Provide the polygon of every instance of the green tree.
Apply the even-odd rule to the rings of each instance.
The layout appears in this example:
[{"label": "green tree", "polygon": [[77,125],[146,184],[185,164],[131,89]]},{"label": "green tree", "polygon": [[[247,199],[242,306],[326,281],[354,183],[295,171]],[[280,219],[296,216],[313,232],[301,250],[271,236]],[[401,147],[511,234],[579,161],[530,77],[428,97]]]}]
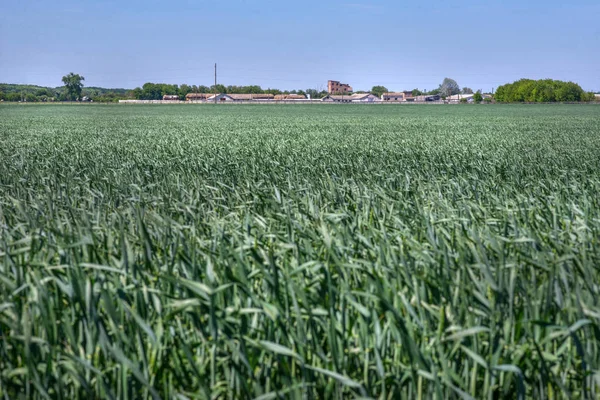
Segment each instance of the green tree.
[{"label": "green tree", "polygon": [[500,86],[496,91],[495,98],[498,102],[574,102],[585,101],[589,97],[580,86],[574,83],[548,79],[540,80],[522,79],[518,81]]},{"label": "green tree", "polygon": [[216,84],[218,85],[212,85],[209,90],[209,93],[227,93],[227,89],[224,85],[220,84]]},{"label": "green tree", "polygon": [[416,89],[413,89],[411,93],[413,97],[420,96],[424,94],[421,90],[414,88]]},{"label": "green tree", "polygon": [[474,95],[473,97],[473,101],[476,103],[480,103],[483,99],[483,97],[481,91],[482,90],[478,90]]},{"label": "green tree", "polygon": [[136,87],[136,88],[132,90],[132,94],[135,99],[142,99],[143,95],[143,91],[140,87]]},{"label": "green tree", "polygon": [[156,84],[148,82],[142,86],[142,91],[141,98],[145,100],[157,100],[162,99],[162,95],[161,91],[160,84]]},{"label": "green tree", "polygon": [[54,97],[54,93],[48,88],[41,88],[37,90],[36,89],[35,96],[38,97]]},{"label": "green tree", "polygon": [[180,100],[185,100],[185,96],[189,93],[192,93],[194,88],[186,84],[181,84],[179,87],[179,94]]},{"label": "green tree", "polygon": [[389,90],[384,86],[373,86],[370,92],[378,97],[381,97],[383,94],[389,92]]},{"label": "green tree", "polygon": [[11,93],[6,94],[5,99],[7,101],[12,102],[16,102],[21,101],[21,96],[19,93],[13,92]]},{"label": "green tree", "polygon": [[62,82],[63,82],[67,92],[67,98],[70,100],[76,100],[81,97],[81,93],[83,86],[82,81],[86,80],[84,77],[78,74],[72,72],[67,75],[62,77]]},{"label": "green tree", "polygon": [[472,89],[468,87],[464,87],[463,89],[462,87],[462,94],[472,94],[474,93]]},{"label": "green tree", "polygon": [[321,98],[320,95],[320,91],[317,89],[306,89],[305,92],[308,97],[309,95],[311,99],[316,99]]},{"label": "green tree", "polygon": [[452,95],[455,95],[460,93],[460,88],[456,81],[450,78],[445,78],[439,88],[440,92],[440,95],[444,97],[448,97]]}]

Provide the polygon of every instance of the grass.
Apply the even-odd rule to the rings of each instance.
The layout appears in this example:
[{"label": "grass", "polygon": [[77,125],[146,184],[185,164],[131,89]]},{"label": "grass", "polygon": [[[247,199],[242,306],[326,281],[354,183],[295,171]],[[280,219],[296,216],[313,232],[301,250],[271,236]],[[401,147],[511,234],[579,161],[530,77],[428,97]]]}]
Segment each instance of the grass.
[{"label": "grass", "polygon": [[121,398],[386,398],[597,398],[600,394],[600,116],[594,105],[494,106],[163,106],[4,106],[0,107],[0,397],[4,398]]}]

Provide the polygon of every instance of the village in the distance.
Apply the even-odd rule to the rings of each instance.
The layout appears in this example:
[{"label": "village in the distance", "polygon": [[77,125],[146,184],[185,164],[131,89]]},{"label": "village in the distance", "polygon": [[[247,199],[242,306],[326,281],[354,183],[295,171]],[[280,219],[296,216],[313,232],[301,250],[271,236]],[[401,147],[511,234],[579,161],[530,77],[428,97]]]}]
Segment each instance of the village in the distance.
[{"label": "village in the distance", "polygon": [[[384,86],[375,86],[371,92],[361,91],[354,92],[351,85],[333,80],[327,81],[327,92],[313,97],[304,91],[278,94],[268,93],[230,93],[222,92],[202,93],[194,92],[186,94],[183,101],[181,95],[173,94],[166,94],[159,100],[145,99],[121,99],[118,103],[168,103],[179,102],[198,103],[245,102],[310,103],[315,102],[338,103],[448,103],[492,101],[492,95],[474,91],[468,88],[459,89],[457,84],[447,77],[447,84],[457,87],[454,89],[450,88],[447,93],[443,92],[442,85],[432,93],[425,93],[417,89],[410,91],[389,92]],[[452,93],[459,90],[461,93]]]}]

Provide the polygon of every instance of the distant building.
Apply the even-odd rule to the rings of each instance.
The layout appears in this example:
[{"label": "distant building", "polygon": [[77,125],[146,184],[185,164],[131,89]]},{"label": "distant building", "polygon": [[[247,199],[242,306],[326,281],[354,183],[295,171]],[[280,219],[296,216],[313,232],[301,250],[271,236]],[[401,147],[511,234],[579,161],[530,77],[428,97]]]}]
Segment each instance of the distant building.
[{"label": "distant building", "polygon": [[412,101],[411,100],[407,100],[413,97],[411,91],[403,91],[401,92],[393,92],[383,93],[381,100],[385,102],[386,102]]},{"label": "distant building", "polygon": [[218,93],[220,94],[213,94],[209,96],[206,100],[207,101],[209,101],[214,102],[212,101],[221,102],[230,102],[235,100],[228,95],[223,93]]},{"label": "distant building", "polygon": [[347,103],[362,103],[381,102],[380,98],[373,94],[369,93],[359,93],[361,94],[345,95],[333,95],[329,94],[320,100],[324,102]]},{"label": "distant building", "polygon": [[226,95],[230,97],[235,101],[241,101],[262,100],[273,100],[275,96],[272,94],[228,94]]},{"label": "distant building", "polygon": [[440,95],[419,95],[421,96],[416,96],[415,99],[416,102],[428,102],[437,101],[441,100],[441,99]]},{"label": "distant building", "polygon": [[172,101],[179,100],[179,96],[177,95],[164,95],[163,98],[163,100],[167,100]]},{"label": "distant building", "polygon": [[328,93],[332,94],[345,93],[352,92],[352,88],[349,84],[345,84],[338,82],[340,81],[335,81],[329,80],[328,83]]},{"label": "distant building", "polygon": [[[453,103],[457,103],[464,99],[466,101],[470,103],[474,101],[474,94],[456,94],[458,95],[453,95],[446,98],[447,101]],[[482,98],[485,99],[491,98],[491,96],[487,94],[482,94]]]},{"label": "distant building", "polygon": [[452,102],[459,102],[463,99],[465,99],[467,101],[473,98],[474,94],[457,94],[455,95],[447,96],[446,99],[447,101]]},{"label": "distant building", "polygon": [[374,102],[380,102],[381,100],[379,97],[371,93],[358,93],[350,96],[351,100],[351,102],[361,103],[365,102],[369,103]]},{"label": "distant building", "polygon": [[206,93],[188,93],[186,96],[186,101],[205,101],[209,98],[213,96],[214,96],[214,94]]},{"label": "distant building", "polygon": [[328,95],[322,98],[321,101],[324,102],[346,103],[350,103],[352,101],[351,96],[347,95],[346,96],[342,95],[336,95],[328,94]]},{"label": "distant building", "polygon": [[274,96],[274,100],[278,101],[289,100],[306,100],[306,96],[298,94],[280,94]]},{"label": "distant building", "polygon": [[206,101],[228,102],[251,101],[257,101],[274,100],[275,95],[271,94],[228,94],[220,93],[222,94],[211,95]]}]

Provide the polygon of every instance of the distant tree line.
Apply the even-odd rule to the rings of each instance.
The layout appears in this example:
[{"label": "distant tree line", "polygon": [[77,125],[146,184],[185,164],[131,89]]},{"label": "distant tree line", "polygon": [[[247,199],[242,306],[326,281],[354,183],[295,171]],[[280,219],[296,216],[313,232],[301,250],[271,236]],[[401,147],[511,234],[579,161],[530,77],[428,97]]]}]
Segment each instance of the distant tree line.
[{"label": "distant tree line", "polygon": [[162,99],[164,95],[178,95],[181,100],[185,100],[186,95],[190,93],[210,93],[243,94],[295,94],[310,95],[311,98],[321,98],[327,95],[326,91],[320,91],[316,89],[294,90],[289,91],[269,88],[265,89],[258,85],[241,86],[231,85],[227,86],[220,84],[210,86],[181,84],[182,85],[159,83],[153,83],[149,82],[132,90],[132,97],[136,99],[145,100],[158,100]]},{"label": "distant tree line", "polygon": [[66,86],[56,87],[45,87],[34,85],[10,84],[0,83],[0,100],[15,102],[41,102],[64,101],[69,101],[86,98],[94,101],[103,102],[111,102],[123,99],[132,98],[131,90],[127,89],[109,89],[98,87],[83,87],[79,95],[73,99],[73,93],[69,93]]},{"label": "distant tree line", "polygon": [[495,100],[499,102],[579,102],[592,101],[596,98],[592,92],[585,92],[577,83],[548,79],[540,80],[522,79],[512,83],[503,85],[498,88],[494,96]]},{"label": "distant tree line", "polygon": [[185,100],[185,96],[189,93],[198,93],[261,94],[265,93],[274,94],[297,94],[308,95],[315,100],[324,97],[328,94],[325,90],[312,89],[296,90],[264,89],[257,85],[241,86],[230,85],[226,86],[221,84],[209,86],[200,85],[153,83],[149,82],[132,90],[128,89],[109,89],[97,87],[87,87],[79,86],[82,82],[68,75],[64,77],[71,86],[70,90],[67,85],[53,88],[33,85],[5,84],[0,84],[0,100],[15,102],[39,102],[89,100],[96,102],[116,102],[121,99],[161,100],[164,95],[178,95],[181,100]]}]

